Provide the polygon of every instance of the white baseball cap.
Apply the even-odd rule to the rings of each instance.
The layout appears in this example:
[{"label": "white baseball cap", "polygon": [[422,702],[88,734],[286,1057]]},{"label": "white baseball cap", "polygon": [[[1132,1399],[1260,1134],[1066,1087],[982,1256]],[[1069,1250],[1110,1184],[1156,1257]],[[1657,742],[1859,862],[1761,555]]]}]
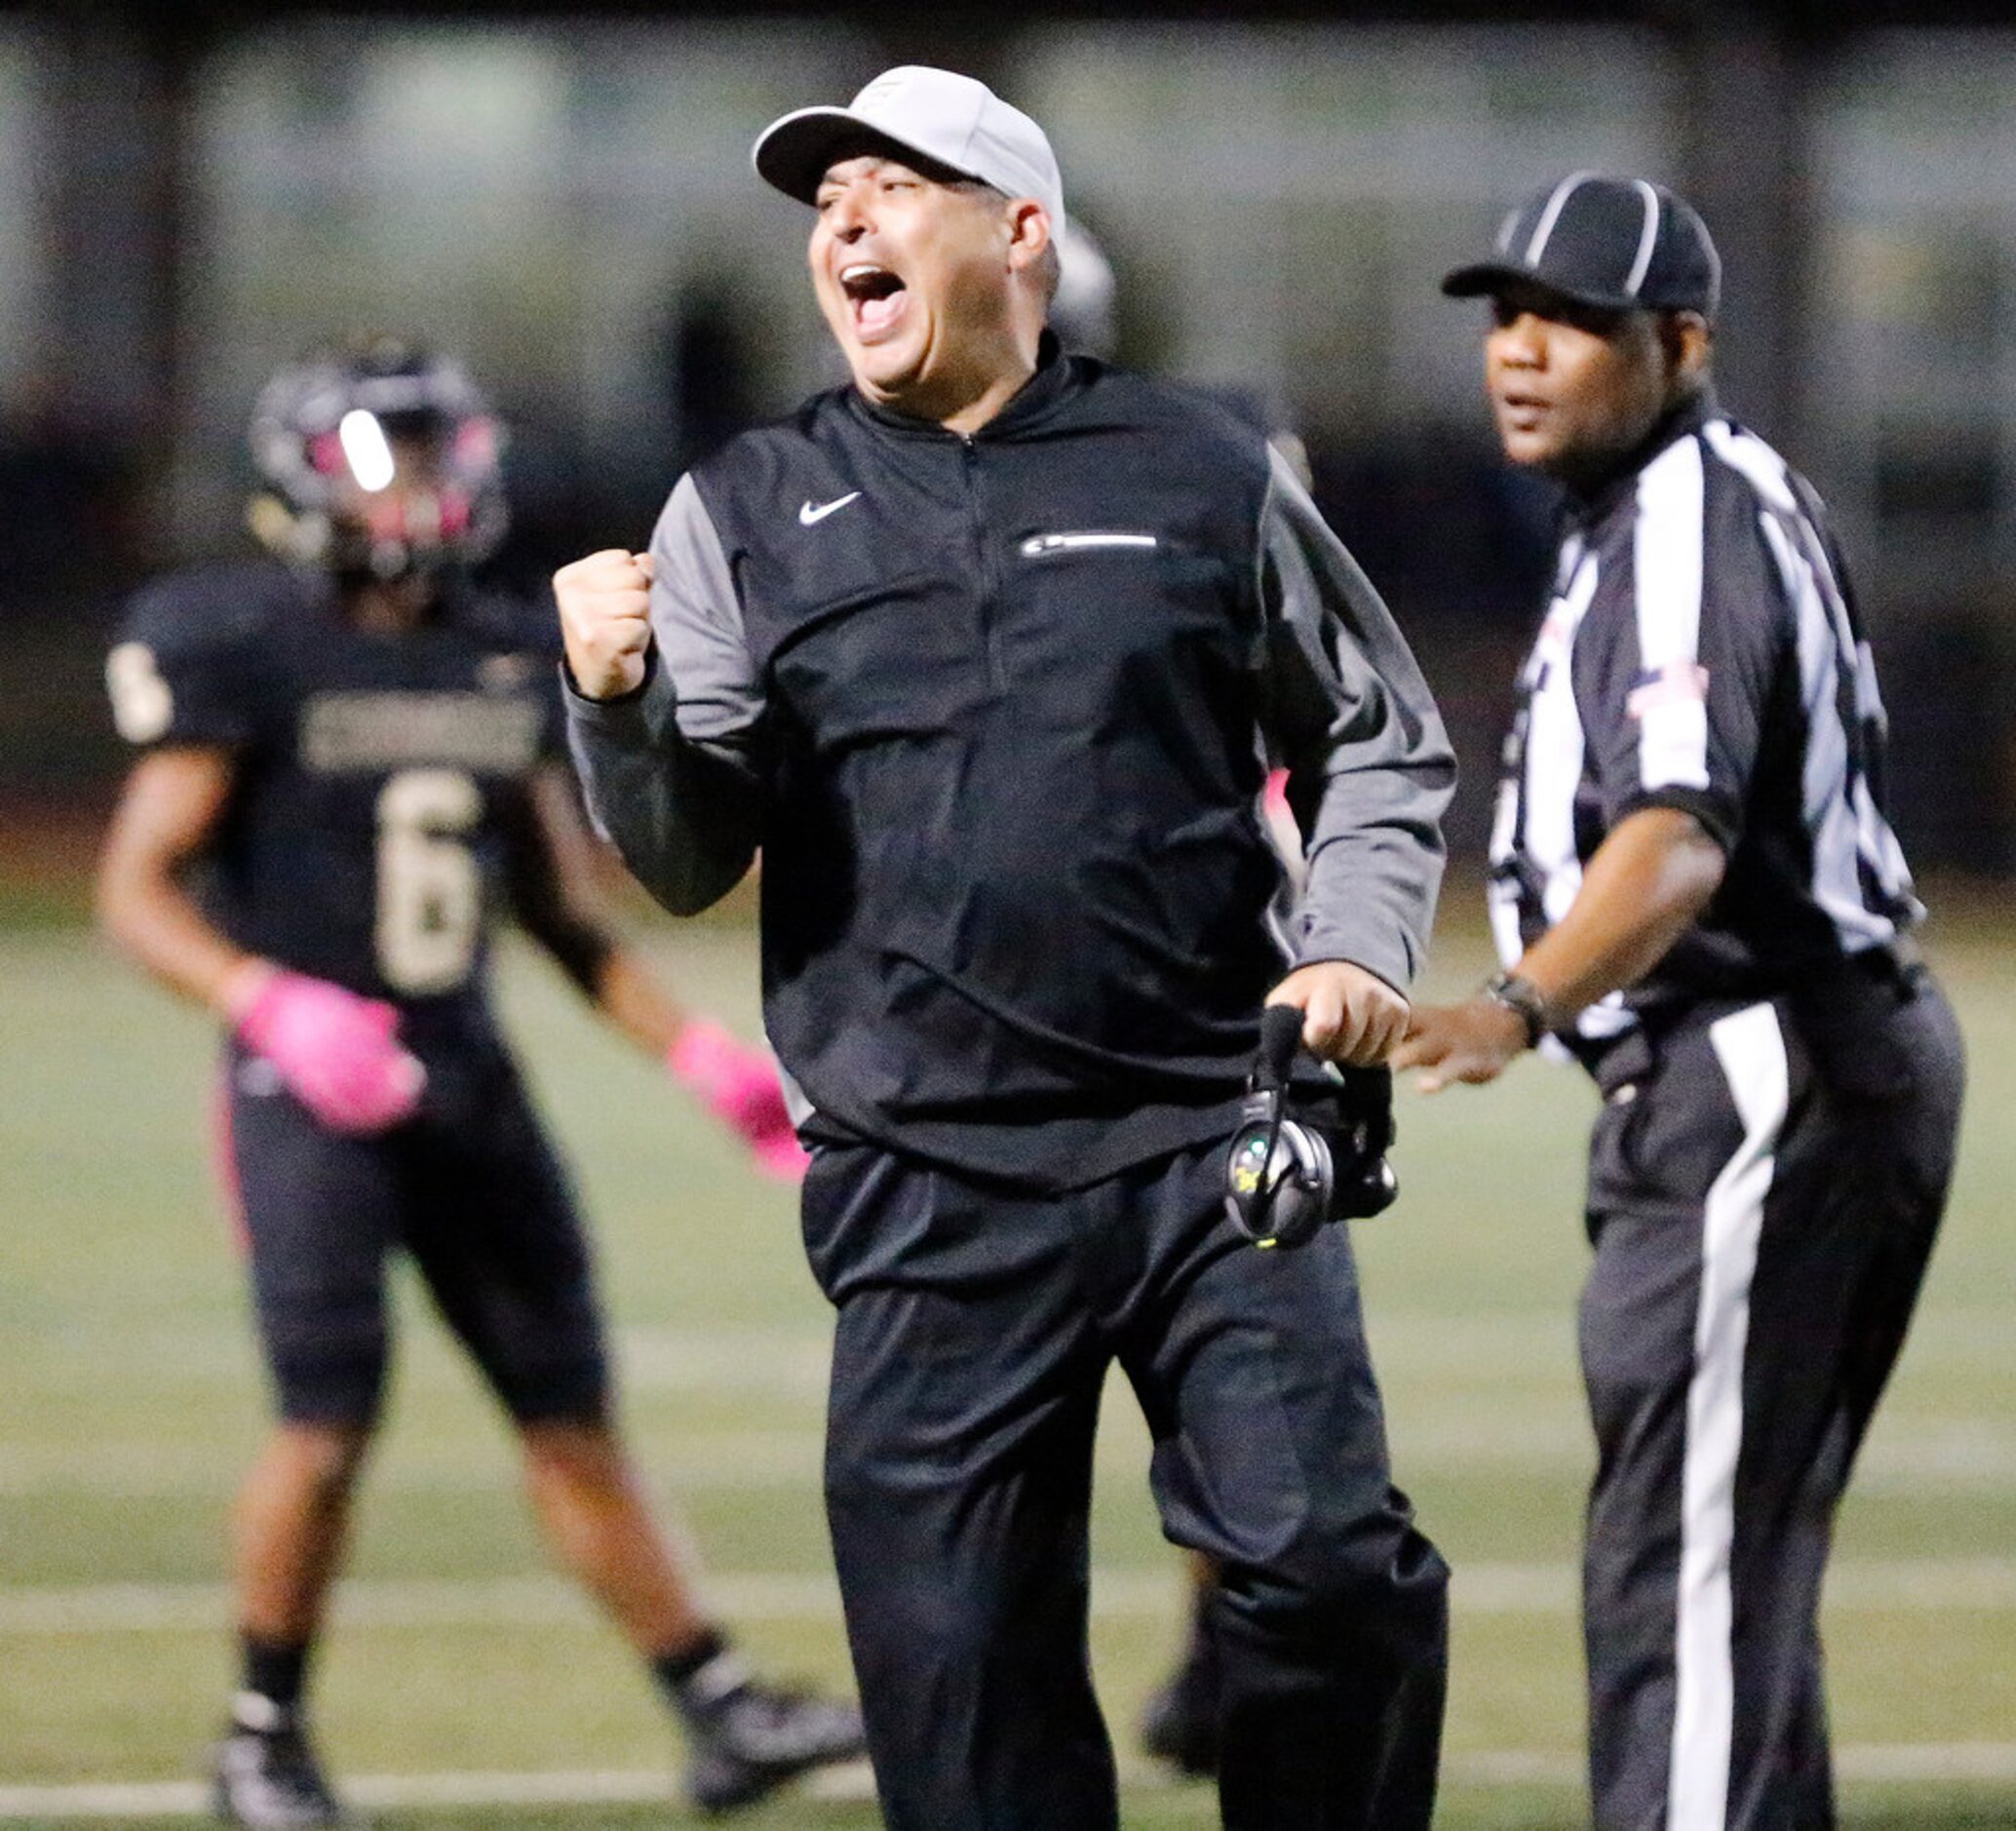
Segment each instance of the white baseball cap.
[{"label": "white baseball cap", "polygon": [[1053,236],[1061,236],[1066,222],[1060,171],[1046,135],[1030,117],[1007,103],[977,79],[928,66],[907,65],[886,70],[861,89],[846,107],[819,106],[787,113],[764,130],[752,150],[756,170],[770,184],[801,202],[812,203],[825,173],[836,160],[873,151],[880,143],[917,154],[936,165],[989,184],[1013,197],[1031,197],[1046,207]]}]

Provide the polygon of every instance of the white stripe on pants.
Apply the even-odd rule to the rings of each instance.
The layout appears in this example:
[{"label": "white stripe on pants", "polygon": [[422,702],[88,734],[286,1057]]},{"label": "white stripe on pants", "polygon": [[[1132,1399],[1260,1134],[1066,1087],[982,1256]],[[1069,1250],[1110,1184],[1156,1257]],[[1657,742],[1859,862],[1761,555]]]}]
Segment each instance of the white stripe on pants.
[{"label": "white stripe on pants", "polygon": [[1744,1128],[1743,1142],[1713,1183],[1704,1204],[1701,1277],[1694,1335],[1695,1362],[1687,1392],[1681,1557],[1676,1613],[1676,1691],[1667,1818],[1669,1831],[1722,1831],[1725,1817],[1733,1720],[1730,1564],[1734,1534],[1734,1487],[1742,1437],[1743,1371],[1749,1325],[1750,1295],[1764,1209],[1788,1105],[1789,1073],[1784,1041],[1773,1005],[1760,1002],[1713,1024],[1709,1035]]}]

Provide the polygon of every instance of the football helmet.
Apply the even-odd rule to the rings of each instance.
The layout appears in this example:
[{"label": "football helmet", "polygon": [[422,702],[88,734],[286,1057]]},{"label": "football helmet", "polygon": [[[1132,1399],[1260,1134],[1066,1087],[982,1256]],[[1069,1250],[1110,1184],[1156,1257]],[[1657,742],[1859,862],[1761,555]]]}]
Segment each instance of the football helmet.
[{"label": "football helmet", "polygon": [[274,553],[295,564],[320,565],[340,573],[389,579],[480,560],[495,549],[507,521],[501,468],[502,434],[491,409],[459,363],[399,338],[380,337],[313,353],[277,372],[258,396],[250,431],[251,451],[261,483],[248,513],[253,531]]}]

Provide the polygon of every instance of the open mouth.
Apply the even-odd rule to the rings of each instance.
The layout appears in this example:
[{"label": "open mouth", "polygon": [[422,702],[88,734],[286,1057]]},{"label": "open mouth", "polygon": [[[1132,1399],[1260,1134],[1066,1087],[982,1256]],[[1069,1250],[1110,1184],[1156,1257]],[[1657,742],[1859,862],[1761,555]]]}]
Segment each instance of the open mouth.
[{"label": "open mouth", "polygon": [[874,262],[856,261],[844,267],[837,278],[849,304],[858,337],[864,342],[875,342],[895,331],[907,306],[907,284],[898,274]]}]

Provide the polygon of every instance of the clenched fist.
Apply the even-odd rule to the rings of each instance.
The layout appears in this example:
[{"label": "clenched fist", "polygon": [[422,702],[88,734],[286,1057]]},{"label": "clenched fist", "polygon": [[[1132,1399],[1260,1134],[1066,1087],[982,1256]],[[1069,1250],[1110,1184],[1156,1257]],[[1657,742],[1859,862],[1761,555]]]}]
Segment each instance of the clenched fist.
[{"label": "clenched fist", "polygon": [[578,691],[591,700],[611,699],[636,689],[642,682],[652,636],[647,611],[653,562],[649,555],[608,548],[561,567],[554,580],[568,665]]}]

